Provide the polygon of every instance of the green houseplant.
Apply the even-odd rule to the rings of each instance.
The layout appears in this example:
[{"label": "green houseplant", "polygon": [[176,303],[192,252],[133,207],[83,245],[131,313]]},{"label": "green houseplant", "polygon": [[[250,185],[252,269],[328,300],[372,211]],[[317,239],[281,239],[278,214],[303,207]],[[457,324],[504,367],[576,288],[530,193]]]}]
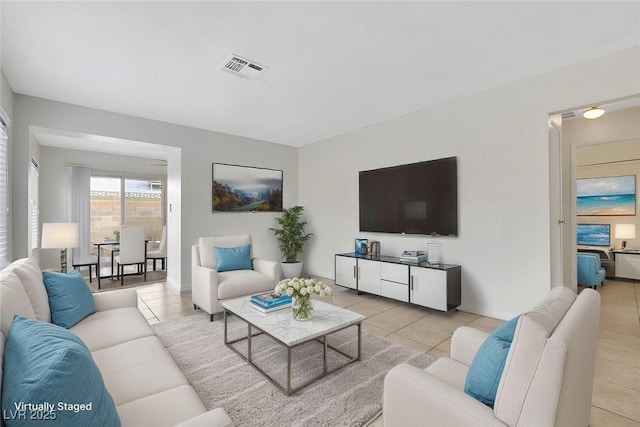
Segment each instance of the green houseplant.
[{"label": "green houseplant", "polygon": [[276,219],[281,228],[268,228],[273,231],[278,241],[279,247],[284,259],[282,264],[283,275],[286,277],[298,277],[302,270],[302,262],[298,261],[298,255],[302,252],[304,245],[311,237],[314,233],[306,233],[305,229],[307,222],[301,220],[302,212],[304,208],[301,206],[295,206],[288,209],[284,209],[281,217]]}]

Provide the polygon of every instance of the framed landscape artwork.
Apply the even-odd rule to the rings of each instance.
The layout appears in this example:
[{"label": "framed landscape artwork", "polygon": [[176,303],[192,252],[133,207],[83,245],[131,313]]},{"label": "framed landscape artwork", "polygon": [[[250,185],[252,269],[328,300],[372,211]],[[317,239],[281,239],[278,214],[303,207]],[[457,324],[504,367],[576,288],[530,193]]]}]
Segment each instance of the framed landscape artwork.
[{"label": "framed landscape artwork", "polygon": [[577,216],[630,216],[636,214],[636,179],[635,175],[624,176],[577,179]]},{"label": "framed landscape artwork", "polygon": [[282,212],[283,208],[282,196],[283,192],[283,171],[270,169],[233,165],[218,163],[212,163],[212,212]]}]

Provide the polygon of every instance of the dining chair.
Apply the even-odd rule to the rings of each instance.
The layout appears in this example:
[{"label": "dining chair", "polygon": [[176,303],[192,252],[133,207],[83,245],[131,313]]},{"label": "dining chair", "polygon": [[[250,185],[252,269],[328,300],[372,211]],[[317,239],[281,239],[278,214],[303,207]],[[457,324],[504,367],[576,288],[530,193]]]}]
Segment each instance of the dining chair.
[{"label": "dining chair", "polygon": [[119,253],[114,258],[117,265],[117,276],[120,278],[122,287],[124,284],[124,267],[128,265],[137,265],[139,270],[142,266],[145,282],[147,270],[146,265],[146,244],[144,234],[144,227],[128,227],[121,227]]},{"label": "dining chair", "polygon": [[98,268],[98,256],[93,254],[81,255],[74,247],[72,254],[72,265],[75,270],[79,267],[89,267],[89,278],[90,284],[92,281],[92,267],[95,266],[96,274],[97,279],[98,277],[98,287],[100,290],[100,280]]},{"label": "dining chair", "polygon": [[152,259],[153,261],[153,271],[156,271],[156,261],[161,259],[161,267],[164,271],[166,267],[166,260],[167,256],[166,252],[167,236],[166,225],[163,227],[160,241],[158,249],[152,251],[148,251],[146,257],[147,260]]}]

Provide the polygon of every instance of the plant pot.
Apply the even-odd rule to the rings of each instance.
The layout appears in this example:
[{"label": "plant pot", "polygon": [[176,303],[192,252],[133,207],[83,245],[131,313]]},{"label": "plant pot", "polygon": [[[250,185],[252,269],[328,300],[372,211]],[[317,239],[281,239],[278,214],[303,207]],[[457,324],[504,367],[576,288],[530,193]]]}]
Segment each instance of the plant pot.
[{"label": "plant pot", "polygon": [[285,262],[281,262],[281,269],[284,277],[289,278],[300,277],[302,272],[303,264],[302,262],[289,263]]}]

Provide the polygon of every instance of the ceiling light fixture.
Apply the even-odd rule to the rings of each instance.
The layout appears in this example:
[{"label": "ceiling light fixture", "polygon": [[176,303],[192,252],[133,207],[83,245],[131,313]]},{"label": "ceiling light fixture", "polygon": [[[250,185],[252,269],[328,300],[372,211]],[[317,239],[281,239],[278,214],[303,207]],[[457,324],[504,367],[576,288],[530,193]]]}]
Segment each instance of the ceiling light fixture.
[{"label": "ceiling light fixture", "polygon": [[599,107],[593,106],[585,111],[582,116],[587,119],[596,119],[602,116],[605,112],[606,111]]}]

